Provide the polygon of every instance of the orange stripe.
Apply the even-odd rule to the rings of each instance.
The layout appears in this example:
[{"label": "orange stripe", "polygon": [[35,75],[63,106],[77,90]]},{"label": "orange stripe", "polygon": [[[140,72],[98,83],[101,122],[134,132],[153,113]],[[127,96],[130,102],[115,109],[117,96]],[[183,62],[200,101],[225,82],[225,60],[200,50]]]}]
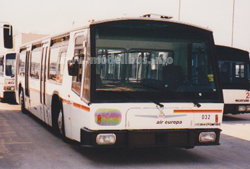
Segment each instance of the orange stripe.
[{"label": "orange stripe", "polygon": [[32,90],[36,92],[39,92],[40,94],[40,90],[34,89],[35,88],[30,88],[28,89]]},{"label": "orange stripe", "polygon": [[222,113],[222,110],[174,110],[174,113]]},{"label": "orange stripe", "polygon": [[67,104],[70,104],[70,101],[68,100],[62,99],[63,102]]},{"label": "orange stripe", "polygon": [[73,105],[73,106],[84,110],[90,112],[90,108],[79,104],[74,102]]}]

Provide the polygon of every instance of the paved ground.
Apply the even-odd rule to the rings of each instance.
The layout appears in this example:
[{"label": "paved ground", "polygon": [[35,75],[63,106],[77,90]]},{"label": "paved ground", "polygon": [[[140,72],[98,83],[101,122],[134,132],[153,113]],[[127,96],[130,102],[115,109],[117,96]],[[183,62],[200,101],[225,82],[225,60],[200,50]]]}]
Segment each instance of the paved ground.
[{"label": "paved ground", "polygon": [[223,131],[221,137],[221,146],[197,147],[193,149],[168,148],[154,149],[151,148],[130,150],[122,149],[93,149],[81,148],[76,145],[65,143],[48,127],[31,115],[22,114],[18,105],[11,105],[4,103],[0,103],[0,169],[14,169],[19,168],[26,169],[49,169],[100,168],[188,168],[216,168],[220,169],[225,168],[229,168],[250,169],[250,115],[224,116]]}]

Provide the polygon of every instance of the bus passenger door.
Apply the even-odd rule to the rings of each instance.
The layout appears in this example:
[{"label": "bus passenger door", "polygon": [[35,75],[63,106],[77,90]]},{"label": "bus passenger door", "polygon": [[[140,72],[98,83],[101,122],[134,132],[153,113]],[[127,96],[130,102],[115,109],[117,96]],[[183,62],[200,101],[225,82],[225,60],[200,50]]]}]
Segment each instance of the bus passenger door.
[{"label": "bus passenger door", "polygon": [[45,123],[49,124],[49,120],[48,113],[46,106],[47,106],[46,91],[46,78],[47,66],[46,62],[47,63],[48,49],[48,44],[44,44],[42,53],[41,62],[40,81],[40,108],[41,118]]},{"label": "bus passenger door", "polygon": [[4,63],[5,63],[4,59],[4,55],[1,55],[0,58],[0,98],[3,98],[3,94],[4,82]]},{"label": "bus passenger door", "polygon": [[19,65],[20,55],[18,52],[16,56],[16,60],[15,65],[16,63],[15,72],[16,72],[15,75],[15,98],[17,103],[19,103],[20,102],[19,97],[19,91],[18,93],[19,89],[18,81],[19,79],[18,80],[19,69]]},{"label": "bus passenger door", "polygon": [[28,51],[26,52],[25,65],[25,92],[24,90],[25,96],[24,94],[25,98],[24,96],[25,103],[25,107],[29,110],[29,106],[26,105],[30,105],[30,98],[29,100],[30,96],[29,81],[29,69],[30,65],[29,67],[30,63],[30,51]]},{"label": "bus passenger door", "polygon": [[73,131],[79,131],[77,130],[84,126],[84,120],[87,120],[86,114],[90,114],[86,112],[86,110],[85,105],[81,99],[82,88],[84,69],[84,64],[86,53],[86,45],[85,47],[86,41],[86,32],[80,32],[75,35],[75,37],[74,42],[75,40],[74,49],[74,57],[80,56],[79,57],[77,61],[78,61],[78,70],[77,74],[78,75],[72,76],[72,83],[71,88],[72,92],[71,97],[70,103],[71,101],[71,107],[70,109],[72,113],[71,114],[71,121],[75,123],[72,123],[72,137],[76,140],[80,140],[80,135],[76,132]]}]

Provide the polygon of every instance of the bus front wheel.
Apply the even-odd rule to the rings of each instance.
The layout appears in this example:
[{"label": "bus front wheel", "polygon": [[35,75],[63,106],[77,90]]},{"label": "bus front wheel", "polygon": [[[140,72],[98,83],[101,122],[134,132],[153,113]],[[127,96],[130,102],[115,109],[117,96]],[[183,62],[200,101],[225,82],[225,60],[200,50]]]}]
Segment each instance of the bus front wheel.
[{"label": "bus front wheel", "polygon": [[65,135],[65,131],[64,118],[63,109],[61,105],[60,108],[60,109],[58,113],[57,120],[57,124],[56,122],[57,126],[57,130],[60,135],[60,136],[64,142],[68,142],[68,140]]},{"label": "bus front wheel", "polygon": [[21,108],[22,113],[24,113],[24,114],[28,111],[25,109],[25,105],[24,94],[23,89],[21,89],[19,97]]},{"label": "bus front wheel", "polygon": [[58,132],[61,134],[59,135],[64,135],[64,122],[63,117],[64,119],[62,109],[62,107],[59,111],[57,120],[57,124]]}]

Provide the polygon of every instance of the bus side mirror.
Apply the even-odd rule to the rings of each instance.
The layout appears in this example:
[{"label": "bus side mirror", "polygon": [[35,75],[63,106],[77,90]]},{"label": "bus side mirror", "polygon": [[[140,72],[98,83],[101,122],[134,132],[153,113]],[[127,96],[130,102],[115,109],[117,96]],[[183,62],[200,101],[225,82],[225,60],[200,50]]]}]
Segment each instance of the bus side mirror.
[{"label": "bus side mirror", "polygon": [[12,26],[10,25],[4,25],[3,29],[4,29],[3,31],[4,45],[5,48],[9,49],[13,48],[13,37]]},{"label": "bus side mirror", "polygon": [[79,57],[73,57],[73,59],[68,61],[68,74],[71,76],[77,76],[79,67],[79,62],[78,64],[79,60]]}]

